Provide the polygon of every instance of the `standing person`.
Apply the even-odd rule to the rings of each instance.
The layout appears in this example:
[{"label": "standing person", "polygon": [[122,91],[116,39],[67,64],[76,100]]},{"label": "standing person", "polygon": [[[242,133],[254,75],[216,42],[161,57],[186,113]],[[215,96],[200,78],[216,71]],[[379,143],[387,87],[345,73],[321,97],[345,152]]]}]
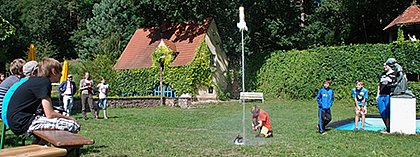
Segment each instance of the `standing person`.
[{"label": "standing person", "polygon": [[412,36],[409,34],[408,35],[409,39],[412,41],[417,41],[416,36],[414,33]]},{"label": "standing person", "polygon": [[88,103],[90,110],[94,119],[98,119],[98,117],[96,113],[96,108],[97,107],[93,106],[93,100],[92,95],[94,94],[93,89],[92,87],[94,83],[93,80],[90,80],[90,76],[88,72],[85,72],[84,78],[81,80],[80,81],[80,85],[81,95],[82,111],[82,115],[84,119],[85,120],[89,119],[86,116],[86,103]]},{"label": "standing person", "polygon": [[62,82],[59,86],[58,89],[59,93],[63,98],[63,107],[65,112],[63,114],[67,116],[70,116],[72,107],[73,107],[73,97],[76,92],[76,88],[77,88],[75,83],[73,80],[73,76],[70,74],[69,74],[66,81]]},{"label": "standing person", "polygon": [[98,104],[98,109],[97,114],[99,118],[99,112],[100,108],[102,108],[104,112],[104,118],[107,119],[108,119],[107,112],[106,114],[107,104],[107,94],[109,91],[109,84],[106,84],[106,81],[102,76],[101,83],[97,85],[97,87],[99,92],[98,99],[99,97]]},{"label": "standing person", "polygon": [[378,84],[376,101],[378,104],[378,109],[382,118],[383,121],[386,127],[386,132],[390,131],[389,125],[390,127],[390,96],[394,89],[393,85],[396,81],[396,74],[394,70],[392,68],[392,63],[390,63],[388,59],[383,65],[385,72],[382,73],[379,78]]},{"label": "standing person", "polygon": [[323,83],[323,87],[320,89],[316,98],[318,105],[318,114],[319,122],[318,126],[319,130],[319,133],[323,135],[326,134],[325,131],[326,126],[332,119],[332,117],[330,109],[332,107],[334,99],[334,93],[330,86],[332,82],[332,80],[330,79],[326,79]]},{"label": "standing person", "polygon": [[360,130],[364,130],[365,116],[366,118],[367,110],[368,92],[368,90],[364,88],[364,83],[361,81],[357,81],[356,83],[356,87],[352,89],[352,96],[354,100],[355,108],[355,126],[354,131],[357,131],[358,129],[358,125],[360,114],[362,115],[362,119],[361,126]]},{"label": "standing person", "polygon": [[[62,115],[54,111],[51,100],[51,82],[57,82],[60,80],[62,67],[58,61],[52,58],[44,58],[39,64],[37,77],[31,77],[26,81],[19,82],[15,89],[9,89],[14,92],[8,92],[5,98],[4,106],[8,110],[2,113],[2,117],[6,119],[5,123],[16,135],[20,135],[26,132],[30,133],[35,130],[55,129],[60,130],[64,130],[75,133],[79,131],[80,125],[76,122],[74,118]],[[41,115],[36,115],[37,108],[42,108],[44,112],[45,116]]]},{"label": "standing person", "polygon": [[0,85],[0,114],[2,111],[2,103],[5,95],[10,88],[16,83],[20,81],[20,79],[24,77],[23,68],[26,62],[22,59],[14,59],[10,64],[9,70],[11,74],[11,75],[4,80]]},{"label": "standing person", "polygon": [[261,136],[266,137],[273,137],[273,134],[271,125],[270,118],[267,112],[266,112],[257,106],[254,106],[252,109],[252,127],[254,131],[259,131],[259,133],[257,136],[257,137]]}]

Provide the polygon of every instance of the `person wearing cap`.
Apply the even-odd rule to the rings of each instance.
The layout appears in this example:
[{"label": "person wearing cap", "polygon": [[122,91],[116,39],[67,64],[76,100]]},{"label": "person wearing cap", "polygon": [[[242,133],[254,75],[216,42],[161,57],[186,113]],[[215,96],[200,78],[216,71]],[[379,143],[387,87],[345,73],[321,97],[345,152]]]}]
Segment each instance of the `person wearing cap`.
[{"label": "person wearing cap", "polygon": [[23,72],[25,77],[28,78],[32,76],[36,76],[37,75],[38,63],[37,61],[30,61],[26,63],[23,67]]},{"label": "person wearing cap", "polygon": [[[30,61],[25,63],[22,69],[23,69],[23,73],[25,77],[22,78],[17,82],[11,86],[4,96],[5,99],[7,99],[12,96],[12,95],[20,85],[26,82],[30,77],[35,76],[36,76],[38,67],[38,62],[34,61]],[[4,110],[4,112],[7,112],[8,108],[9,107],[5,107]],[[6,119],[2,120],[6,123],[7,123],[7,119]],[[2,114],[1,116],[3,116]],[[3,117],[1,118],[3,119]]]},{"label": "person wearing cap", "polygon": [[318,113],[319,123],[318,125],[319,133],[323,135],[326,134],[326,126],[332,119],[331,112],[330,108],[332,107],[334,99],[334,93],[330,86],[332,82],[332,80],[330,79],[325,79],[323,83],[323,87],[320,89],[316,98],[316,100],[318,104]]},{"label": "person wearing cap", "polygon": [[76,88],[77,88],[75,83],[73,80],[73,76],[70,74],[69,74],[66,81],[63,81],[58,87],[59,94],[63,97],[63,103],[64,111],[66,112],[62,113],[67,116],[70,116],[71,110],[73,106],[73,97],[76,92]]},{"label": "person wearing cap", "polygon": [[392,60],[388,59],[383,65],[385,72],[382,73],[379,78],[377,92],[376,101],[378,105],[378,109],[382,118],[383,121],[386,127],[386,132],[390,131],[389,125],[390,127],[390,96],[393,91],[394,87],[394,85],[393,85],[396,81],[396,73],[392,68]]},{"label": "person wearing cap", "polygon": [[11,75],[1,82],[0,87],[0,114],[2,111],[2,106],[4,97],[8,90],[16,83],[20,81],[20,79],[24,77],[23,72],[23,67],[25,64],[27,62],[22,59],[15,59],[10,64],[10,66],[9,70],[11,74]]},{"label": "person wearing cap", "polygon": [[[38,69],[38,73],[36,77],[30,77],[23,83],[19,82],[14,92],[8,92],[5,97],[3,104],[7,111],[2,112],[2,118],[5,119],[4,124],[10,128],[14,134],[19,135],[26,133],[31,133],[35,130],[61,130],[76,133],[80,130],[80,124],[77,123],[74,118],[55,112],[51,100],[51,92],[52,88],[51,83],[57,82],[60,80],[61,76],[62,65],[56,60],[52,58],[44,58],[39,62]],[[42,109],[44,113],[42,114],[37,114],[37,109]]]},{"label": "person wearing cap", "polygon": [[257,131],[258,130],[259,132],[257,136],[257,137],[261,137],[260,136],[268,138],[269,137],[273,137],[273,134],[271,125],[270,118],[267,112],[255,105],[252,109],[251,111],[252,115],[252,127],[253,131]]}]

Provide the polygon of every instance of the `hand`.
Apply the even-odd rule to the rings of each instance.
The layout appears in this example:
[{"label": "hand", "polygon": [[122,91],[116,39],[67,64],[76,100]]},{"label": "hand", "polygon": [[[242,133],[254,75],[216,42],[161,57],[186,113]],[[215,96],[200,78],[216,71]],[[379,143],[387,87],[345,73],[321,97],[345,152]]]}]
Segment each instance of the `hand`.
[{"label": "hand", "polygon": [[379,96],[376,97],[376,102],[378,102],[378,100]]},{"label": "hand", "polygon": [[367,113],[367,109],[366,106],[363,106],[362,111],[363,114],[366,114]]},{"label": "hand", "polygon": [[356,105],[357,110],[360,111],[361,111],[361,107],[358,105]]}]

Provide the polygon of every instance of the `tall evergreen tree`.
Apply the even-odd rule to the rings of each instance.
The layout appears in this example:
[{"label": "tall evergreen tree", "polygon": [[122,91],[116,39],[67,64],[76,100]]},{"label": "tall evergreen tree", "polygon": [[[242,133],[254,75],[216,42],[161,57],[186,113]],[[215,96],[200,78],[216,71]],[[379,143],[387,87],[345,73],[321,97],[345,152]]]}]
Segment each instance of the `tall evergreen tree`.
[{"label": "tall evergreen tree", "polygon": [[77,43],[78,47],[78,54],[81,59],[93,59],[94,55],[99,53],[108,55],[112,58],[118,58],[126,44],[127,44],[131,36],[137,28],[141,25],[142,21],[135,13],[137,8],[133,0],[103,0],[99,3],[94,4],[92,12],[93,13],[93,17],[87,19],[86,23],[75,33],[78,37],[73,38],[73,42]]}]

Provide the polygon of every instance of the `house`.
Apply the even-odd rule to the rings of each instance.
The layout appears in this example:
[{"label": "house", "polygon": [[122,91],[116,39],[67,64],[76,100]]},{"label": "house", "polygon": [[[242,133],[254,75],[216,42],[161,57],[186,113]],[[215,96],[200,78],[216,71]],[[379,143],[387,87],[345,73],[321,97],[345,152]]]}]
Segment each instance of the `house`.
[{"label": "house", "polygon": [[[209,49],[211,54],[210,59],[211,66],[213,66],[215,70],[212,79],[215,84],[226,89],[227,85],[227,79],[225,75],[228,65],[226,54],[221,50],[221,42],[214,19],[208,18],[202,21],[193,21],[176,24],[165,24],[157,27],[137,29],[130,40],[114,67],[115,70],[132,69],[147,68],[153,66],[152,54],[157,47],[164,45],[177,53],[177,55],[173,61],[169,66],[187,66],[194,58],[196,49],[204,41]],[[198,90],[196,97],[198,100],[209,99],[217,99],[217,91],[214,86],[209,87],[197,85]],[[180,95],[184,93],[176,93]]]},{"label": "house", "polygon": [[407,39],[409,39],[408,35],[416,35],[420,37],[420,9],[415,2],[412,5],[408,7],[405,11],[396,18],[382,30],[390,32],[389,33],[388,37],[390,42],[391,42],[397,39],[397,31],[398,27],[403,26],[404,36]]}]

